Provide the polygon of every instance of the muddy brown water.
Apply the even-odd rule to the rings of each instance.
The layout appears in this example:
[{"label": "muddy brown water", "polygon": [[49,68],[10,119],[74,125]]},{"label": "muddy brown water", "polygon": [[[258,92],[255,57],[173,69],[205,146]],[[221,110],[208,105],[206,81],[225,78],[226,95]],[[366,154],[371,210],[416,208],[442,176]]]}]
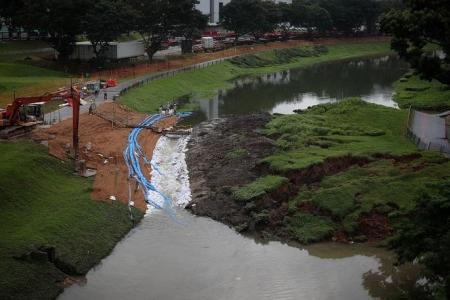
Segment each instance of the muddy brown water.
[{"label": "muddy brown water", "polygon": [[[207,218],[194,216],[181,208],[176,208],[178,222],[161,212],[152,210],[135,229],[130,232],[115,248],[112,253],[88,273],[85,280],[66,288],[60,299],[153,299],[157,300],[250,299],[387,299],[413,291],[413,285],[419,277],[416,266],[395,267],[393,254],[383,249],[362,245],[349,245],[333,243],[317,244],[308,247],[292,244],[284,244],[276,241],[265,243],[238,234],[227,226]],[[382,99],[386,105],[393,106],[391,84],[406,70],[406,66],[394,57],[327,64],[304,70],[292,70],[287,73],[290,79],[280,82],[270,82],[259,79],[241,79],[234,90],[228,90],[222,100],[211,106],[211,115],[204,109],[205,116],[210,117],[232,113],[236,104],[248,101],[254,104],[242,105],[238,113],[247,113],[260,110],[275,112],[282,107],[288,111],[316,103],[305,101],[305,95],[315,95],[315,101],[336,101],[342,96],[363,96],[367,99]],[[180,164],[174,162],[185,140],[177,141],[161,138],[154,154],[166,176],[176,176],[182,181],[187,179],[186,172]],[[176,201],[184,185],[172,180],[163,190]],[[356,78],[365,75],[364,80],[360,78],[345,79],[351,69],[361,67],[366,71],[355,74]],[[266,100],[257,108],[255,102],[257,98]],[[165,182],[163,177],[154,185],[163,187]],[[307,90],[308,81],[310,92],[299,92],[299,88]],[[330,82],[333,77],[327,71],[338,77],[334,82]],[[346,87],[354,85],[352,89],[343,88],[343,82]],[[265,89],[269,96],[263,96]],[[318,74],[309,74],[307,70]]]},{"label": "muddy brown water", "polygon": [[360,245],[347,245],[331,243],[314,245],[303,249],[277,242],[259,243],[253,239],[236,234],[233,230],[220,223],[201,217],[195,217],[185,211],[180,210],[177,215],[187,224],[178,226],[168,217],[159,213],[150,215],[118,245],[110,256],[88,273],[84,285],[76,284],[66,290],[60,299],[163,299],[171,300],[184,299],[356,299],[387,298],[409,288],[412,283],[409,269],[398,270],[394,268],[392,255],[384,250]]}]

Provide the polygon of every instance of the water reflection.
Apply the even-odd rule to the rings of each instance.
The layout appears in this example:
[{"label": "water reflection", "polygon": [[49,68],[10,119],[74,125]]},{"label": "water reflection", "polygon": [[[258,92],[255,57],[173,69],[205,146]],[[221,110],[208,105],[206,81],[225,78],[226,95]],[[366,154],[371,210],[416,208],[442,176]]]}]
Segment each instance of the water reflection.
[{"label": "water reflection", "polygon": [[360,97],[366,101],[392,107],[398,107],[392,99],[393,92],[392,83],[402,76],[407,71],[408,65],[394,56],[386,56],[379,58],[363,59],[322,64],[304,69],[296,69],[264,75],[259,77],[246,77],[237,79],[233,83],[233,88],[226,90],[220,90],[212,100],[204,99],[194,99],[199,102],[201,110],[208,119],[230,114],[244,114],[258,112],[264,112],[288,114],[297,109],[304,109],[311,106],[323,103],[336,101],[348,97]]}]

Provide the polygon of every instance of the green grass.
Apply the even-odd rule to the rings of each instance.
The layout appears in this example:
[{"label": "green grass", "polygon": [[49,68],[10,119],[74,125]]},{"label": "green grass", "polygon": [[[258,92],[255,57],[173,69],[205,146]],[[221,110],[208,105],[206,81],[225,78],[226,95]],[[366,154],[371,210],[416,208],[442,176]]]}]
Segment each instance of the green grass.
[{"label": "green grass", "polygon": [[[269,122],[263,132],[276,139],[277,151],[265,159],[274,174],[310,174],[301,172],[309,167],[312,173],[321,174],[321,170],[328,170],[313,184],[302,184],[297,195],[288,201],[289,215],[283,223],[293,238],[303,243],[320,241],[329,237],[335,231],[343,231],[352,236],[362,235],[358,228],[360,217],[374,212],[388,216],[393,223],[397,213],[409,211],[415,207],[419,195],[424,191],[433,194],[435,184],[446,182],[450,182],[450,160],[435,152],[419,151],[403,134],[408,111],[389,108],[364,102],[359,99],[347,99],[340,102],[315,106],[296,115],[277,116]],[[351,157],[363,159],[362,165],[349,161]]]},{"label": "green grass", "polygon": [[330,214],[332,218],[341,222],[345,231],[352,234],[357,226],[357,221],[362,214],[374,211],[384,214],[388,214],[398,211],[406,212],[414,208],[418,196],[423,190],[432,191],[432,186],[436,183],[449,182],[450,174],[450,161],[433,153],[423,153],[422,157],[411,162],[394,162],[390,160],[381,160],[375,161],[365,166],[355,166],[341,173],[331,176],[326,176],[320,183],[320,187],[310,187],[304,186],[290,205],[294,207],[303,202],[311,202],[317,207]]},{"label": "green grass", "polygon": [[33,50],[41,48],[49,48],[48,44],[42,41],[6,41],[4,42],[0,42],[0,55],[3,55],[12,52],[19,51],[23,52],[24,51]]},{"label": "green grass", "polygon": [[261,177],[251,183],[244,186],[240,187],[233,188],[233,195],[234,199],[238,201],[245,202],[250,201],[256,198],[260,197],[269,192],[275,191],[278,188],[284,183],[287,182],[287,178],[279,176],[268,175],[268,176]]},{"label": "green grass", "polygon": [[226,154],[225,158],[230,159],[241,159],[245,157],[249,154],[247,150],[243,148],[236,148]]},{"label": "green grass", "polygon": [[[16,97],[29,96],[37,96],[54,90],[62,86],[70,84],[70,75],[60,72],[32,65],[24,59],[29,57],[35,60],[41,60],[43,59],[37,54],[26,51],[42,48],[49,48],[48,44],[40,41],[15,41],[11,42],[0,43],[0,108],[12,102],[14,90],[16,93]],[[21,53],[13,53],[19,51]]]},{"label": "green grass", "polygon": [[328,218],[302,213],[298,213],[293,216],[287,219],[288,226],[286,226],[295,239],[304,244],[310,244],[308,243],[318,242],[330,237],[334,230],[334,224]]},{"label": "green grass", "polygon": [[[159,106],[187,94],[191,94],[200,98],[208,98],[213,97],[218,89],[232,87],[231,80],[240,76],[265,74],[277,71],[300,67],[307,67],[318,63],[322,63],[359,57],[384,54],[390,52],[388,42],[372,42],[370,43],[344,44],[339,44],[327,46],[328,52],[319,56],[305,57],[299,57],[292,59],[287,63],[261,67],[240,67],[230,62],[226,62],[203,69],[186,72],[175,76],[154,81],[147,85],[134,89],[122,96],[120,101],[124,104],[140,112],[153,112],[157,110]],[[276,55],[274,51],[257,53],[257,56],[263,59],[270,59]]]},{"label": "green grass", "polygon": [[235,65],[241,67],[248,67],[252,68],[257,67],[262,67],[274,65],[291,63],[300,58],[311,57],[317,57],[328,52],[328,48],[324,46],[315,46],[313,47],[290,48],[286,49],[277,49],[257,54],[249,54],[236,57],[231,59],[230,62]]},{"label": "green grass", "polygon": [[13,96],[13,92],[17,90],[16,97],[32,95],[34,96],[41,95],[58,87],[68,83],[69,78],[67,74],[25,64],[19,61],[5,62],[0,61],[0,107],[4,107],[8,103],[12,102]]},{"label": "green grass", "polygon": [[450,87],[435,80],[432,81],[422,80],[416,75],[407,75],[394,83],[395,93],[394,100],[398,103],[400,108],[409,108],[410,106],[414,109],[432,111],[442,111],[450,109]]},{"label": "green grass", "polygon": [[277,136],[278,151],[265,159],[272,169],[280,172],[302,169],[314,164],[323,163],[327,158],[338,157],[349,155],[361,157],[369,157],[374,154],[382,153],[386,154],[399,155],[407,154],[416,151],[415,146],[403,135],[407,117],[407,111],[398,110],[365,102],[359,99],[347,99],[334,104],[325,104],[314,107],[301,114],[283,116],[279,116],[272,120],[267,126],[265,133],[270,136]]},{"label": "green grass", "polygon": [[[55,265],[47,262],[28,261],[14,259],[12,255],[20,255],[30,250],[46,245],[54,246],[56,250],[57,264],[69,273],[82,274],[86,272],[110,252],[115,245],[132,227],[126,206],[119,203],[110,204],[91,201],[90,197],[93,181],[72,175],[72,166],[49,156],[45,147],[27,142],[13,143],[0,142],[0,150],[2,157],[0,164],[0,256],[0,299],[53,299],[61,290],[55,282],[62,279],[62,274]],[[141,217],[140,213],[134,211],[135,215]]]}]

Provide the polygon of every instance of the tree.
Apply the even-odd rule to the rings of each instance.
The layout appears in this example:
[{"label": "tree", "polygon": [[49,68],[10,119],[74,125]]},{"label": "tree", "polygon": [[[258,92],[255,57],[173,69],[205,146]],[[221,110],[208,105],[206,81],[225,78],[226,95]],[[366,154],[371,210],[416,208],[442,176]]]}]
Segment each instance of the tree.
[{"label": "tree", "polygon": [[330,15],[328,11],[325,9],[317,5],[311,5],[313,6],[309,6],[308,13],[308,18],[309,24],[311,27],[315,27],[319,32],[323,33],[331,29],[333,25],[333,23]]},{"label": "tree", "polygon": [[354,33],[356,29],[360,28],[365,23],[363,8],[363,3],[367,1],[373,1],[371,0],[321,0],[320,6],[326,9],[329,13],[333,22],[333,26],[339,31],[344,33],[345,35],[349,35]]},{"label": "tree", "polygon": [[177,31],[177,28],[181,28],[185,26],[187,20],[191,20],[192,14],[196,13],[194,8],[197,0],[132,0],[127,2],[138,12],[135,18],[135,30],[141,35],[149,60],[152,60],[153,55],[159,50],[161,49],[162,44],[169,36]]},{"label": "tree", "polygon": [[280,21],[281,21],[281,13],[279,9],[278,5],[271,1],[262,1],[261,4],[263,7],[265,11],[260,20],[260,26],[258,31],[254,33],[256,38],[258,36],[256,35],[261,35],[268,32],[272,32]]},{"label": "tree", "polygon": [[379,18],[382,12],[382,3],[379,1],[370,0],[366,0],[361,2],[361,8],[366,28],[366,32],[369,34],[373,34],[375,32],[376,26],[379,20]]},{"label": "tree", "polygon": [[314,30],[316,30],[322,33],[331,29],[333,24],[332,23],[331,17],[328,11],[316,3],[314,3],[302,0],[295,0],[291,6],[290,21],[291,25],[303,27],[307,29],[310,36]]},{"label": "tree", "polygon": [[182,36],[186,39],[182,43],[182,53],[192,53],[192,39],[194,35],[200,36],[200,30],[204,29],[207,25],[208,21],[208,16],[202,14],[199,10],[195,9],[195,7],[190,5],[189,2],[186,2],[187,7],[181,10],[188,13],[179,14],[176,23],[178,24],[175,30],[177,34]]},{"label": "tree", "polygon": [[2,20],[7,27],[8,25],[8,29],[10,38],[12,37],[12,32],[13,32],[15,28],[20,26],[18,23],[18,13],[23,9],[24,5],[23,1],[19,0],[0,0],[0,26],[2,22]]},{"label": "tree", "polygon": [[436,191],[432,193],[428,192],[422,194],[415,209],[411,212],[401,217],[397,226],[397,234],[390,243],[391,248],[395,250],[401,263],[417,261],[428,269],[427,278],[435,293],[443,293],[442,298],[450,299],[450,194],[450,183],[430,186],[428,190]]},{"label": "tree", "polygon": [[[426,1],[418,0],[405,0],[405,9],[393,9],[384,16],[381,23],[382,30],[387,33],[393,35],[391,46],[400,56],[406,60],[421,74],[422,78],[430,80],[435,79],[450,86],[450,0],[430,0]],[[427,52],[425,48],[428,45],[434,45],[441,50],[443,55],[439,55],[436,53]]]},{"label": "tree", "polygon": [[291,5],[284,2],[280,2],[278,5],[279,17],[279,21],[278,26],[282,33],[282,36],[283,40],[287,40],[289,35],[290,22],[291,10]]},{"label": "tree", "polygon": [[236,39],[243,34],[252,33],[256,38],[266,32],[272,31],[278,21],[278,11],[275,4],[259,0],[233,0],[223,7],[223,26],[227,29],[235,32],[236,36]]},{"label": "tree", "polygon": [[129,20],[133,18],[136,14],[126,2],[119,0],[101,0],[92,4],[90,8],[83,17],[82,24],[84,32],[91,43],[98,62],[104,61],[105,53],[109,46],[109,42],[116,40],[121,34],[126,32],[132,28],[129,25]]},{"label": "tree", "polygon": [[27,29],[41,29],[49,34],[48,42],[52,48],[58,51],[60,60],[66,60],[73,51],[76,40],[76,36],[82,33],[82,17],[90,5],[87,0],[24,0],[23,8],[17,13],[16,19],[18,24]]}]

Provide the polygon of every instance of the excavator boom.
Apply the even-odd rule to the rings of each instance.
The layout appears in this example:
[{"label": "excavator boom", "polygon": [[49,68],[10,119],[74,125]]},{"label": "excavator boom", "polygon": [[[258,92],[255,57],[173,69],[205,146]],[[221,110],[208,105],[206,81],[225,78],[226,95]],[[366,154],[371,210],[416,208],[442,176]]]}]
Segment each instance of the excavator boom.
[{"label": "excavator boom", "polygon": [[64,100],[73,108],[73,143],[75,158],[78,159],[78,133],[79,117],[80,93],[78,89],[73,86],[70,88],[34,97],[25,97],[17,98],[2,111],[0,111],[0,136],[2,138],[9,138],[30,130],[38,123],[36,122],[30,121],[25,118],[21,117],[20,110],[21,107],[29,105],[33,103],[46,103],[55,100]]}]

